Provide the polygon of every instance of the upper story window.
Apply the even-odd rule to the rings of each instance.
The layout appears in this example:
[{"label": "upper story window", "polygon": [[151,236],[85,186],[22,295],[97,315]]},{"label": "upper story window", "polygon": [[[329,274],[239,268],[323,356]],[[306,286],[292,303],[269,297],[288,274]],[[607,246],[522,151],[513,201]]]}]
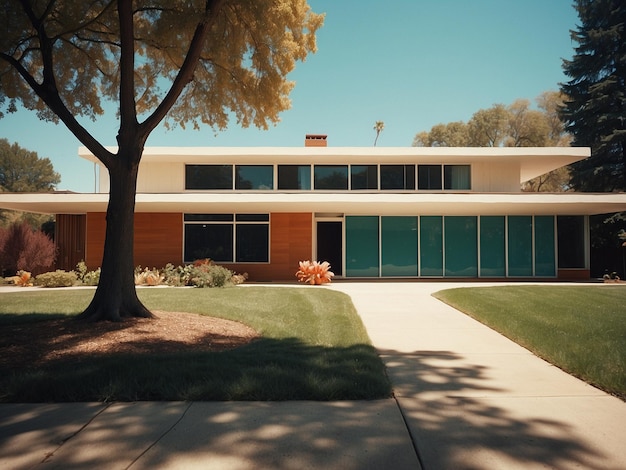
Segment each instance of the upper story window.
[{"label": "upper story window", "polygon": [[218,190],[228,190],[233,188],[233,178],[232,165],[185,165],[185,189],[190,190],[203,190],[207,189]]},{"label": "upper story window", "polygon": [[240,190],[246,190],[250,189],[257,190],[273,190],[273,165],[237,165],[235,168],[235,173],[236,177],[235,182],[235,189]]},{"label": "upper story window", "polygon": [[319,190],[348,190],[348,165],[314,165],[314,189]]},{"label": "upper story window", "polygon": [[278,190],[311,190],[311,165],[278,165]]},{"label": "upper story window", "polygon": [[378,176],[377,165],[351,165],[350,169],[351,179],[351,189],[356,190],[371,189],[378,190]]},{"label": "upper story window", "polygon": [[415,190],[415,165],[380,165],[380,190]]},{"label": "upper story window", "polygon": [[190,190],[232,190],[233,188],[239,190],[273,190],[273,165],[235,165],[233,177],[233,165],[186,165],[185,170],[185,189]]},{"label": "upper story window", "polygon": [[418,189],[423,190],[467,190],[471,189],[471,178],[470,165],[418,165]]}]

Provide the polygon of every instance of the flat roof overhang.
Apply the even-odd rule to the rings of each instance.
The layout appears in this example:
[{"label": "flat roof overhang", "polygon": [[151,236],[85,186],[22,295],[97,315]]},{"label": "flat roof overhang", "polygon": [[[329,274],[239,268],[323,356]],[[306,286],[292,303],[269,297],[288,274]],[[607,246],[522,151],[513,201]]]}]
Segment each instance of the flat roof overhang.
[{"label": "flat roof overhang", "polygon": [[[534,215],[591,215],[626,211],[626,193],[474,193],[468,192],[442,193],[334,192],[247,192],[214,192],[163,194],[141,193],[136,196],[135,212],[174,212],[197,213],[241,212],[290,212],[341,213],[355,215]],[[40,213],[59,214],[82,214],[90,212],[105,212],[108,204],[108,193],[0,193],[0,208]]]}]

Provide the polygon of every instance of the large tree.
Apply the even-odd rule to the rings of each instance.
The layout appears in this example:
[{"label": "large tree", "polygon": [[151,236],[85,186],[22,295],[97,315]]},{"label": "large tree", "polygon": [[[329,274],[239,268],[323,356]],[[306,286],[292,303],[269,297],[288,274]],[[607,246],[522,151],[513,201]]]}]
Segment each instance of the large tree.
[{"label": "large tree", "polygon": [[49,191],[53,190],[60,181],[60,175],[54,171],[51,161],[47,158],[40,158],[36,152],[30,151],[21,147],[16,143],[10,144],[7,139],[0,139],[0,191],[15,192],[34,192]]},{"label": "large tree", "polygon": [[[323,22],[323,16],[314,14],[304,0],[94,0],[87,2],[80,0],[9,0],[0,11],[0,22],[5,30],[0,38],[0,104],[5,112],[14,110],[17,102],[46,119],[62,122],[107,168],[110,179],[110,191],[106,219],[106,234],[100,281],[93,299],[81,317],[92,320],[116,320],[131,316],[151,317],[151,313],[137,298],[133,277],[134,209],[138,168],[148,135],[166,118],[173,124],[198,126],[202,123],[217,129],[224,129],[232,115],[241,126],[255,125],[262,128],[277,122],[279,113],[291,106],[288,96],[294,84],[285,78],[297,62],[316,50],[315,33]],[[116,151],[111,151],[98,141],[79,118],[95,119],[104,112],[103,100],[117,101],[119,117]]]},{"label": "large tree", "polygon": [[562,110],[562,116],[567,125],[567,129],[573,136],[573,145],[592,147],[592,157],[572,166],[572,184],[576,189],[584,191],[605,191],[626,190],[626,3],[622,0],[576,0],[575,4],[581,23],[571,34],[571,38],[577,44],[572,60],[563,60],[563,68],[570,81],[561,85],[561,90],[568,97]]}]

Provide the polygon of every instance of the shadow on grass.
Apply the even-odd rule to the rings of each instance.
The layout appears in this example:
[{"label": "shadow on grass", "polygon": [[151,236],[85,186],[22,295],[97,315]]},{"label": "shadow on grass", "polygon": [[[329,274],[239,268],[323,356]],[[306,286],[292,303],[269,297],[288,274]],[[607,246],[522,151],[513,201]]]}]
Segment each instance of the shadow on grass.
[{"label": "shadow on grass", "polygon": [[594,416],[594,410],[587,407],[575,410],[579,403],[573,403],[570,409],[563,403],[563,397],[511,396],[508,390],[496,386],[490,378],[492,372],[488,366],[470,365],[463,355],[449,351],[419,351],[412,353],[381,351],[395,394],[420,453],[421,460],[425,468],[450,469],[510,468],[604,468],[604,464],[595,467],[604,457],[595,443],[590,443],[586,436],[576,435],[570,419],[573,412],[588,413],[587,424],[592,426],[595,420],[599,432],[603,431],[602,419]]},{"label": "shadow on grass", "polygon": [[[384,367],[374,348],[368,345],[355,345],[347,347],[327,347],[306,345],[296,338],[282,339],[261,339],[242,347],[222,352],[185,352],[162,354],[103,354],[93,353],[61,359],[39,366],[23,368],[4,366],[0,369],[0,402],[46,402],[180,400],[337,400],[372,399],[387,397],[391,394],[390,385],[384,371]],[[198,341],[216,341],[213,335]]]}]

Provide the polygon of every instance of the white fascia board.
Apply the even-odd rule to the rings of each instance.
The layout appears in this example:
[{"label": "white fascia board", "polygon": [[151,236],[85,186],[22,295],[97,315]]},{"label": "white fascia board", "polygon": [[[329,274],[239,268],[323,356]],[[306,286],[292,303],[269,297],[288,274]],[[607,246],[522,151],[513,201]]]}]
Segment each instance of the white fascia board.
[{"label": "white fascia board", "polygon": [[[136,197],[136,212],[176,212],[199,213],[224,212],[337,212],[356,215],[530,215],[588,215],[626,211],[626,193],[557,193],[553,194],[539,193],[491,194],[461,193],[372,193],[352,192],[348,193],[300,192],[289,193],[277,192],[247,192],[211,192],[159,194],[139,193]],[[0,197],[0,208],[52,214],[56,213],[77,214],[91,212],[105,212],[108,202],[108,194],[2,193]]]}]

